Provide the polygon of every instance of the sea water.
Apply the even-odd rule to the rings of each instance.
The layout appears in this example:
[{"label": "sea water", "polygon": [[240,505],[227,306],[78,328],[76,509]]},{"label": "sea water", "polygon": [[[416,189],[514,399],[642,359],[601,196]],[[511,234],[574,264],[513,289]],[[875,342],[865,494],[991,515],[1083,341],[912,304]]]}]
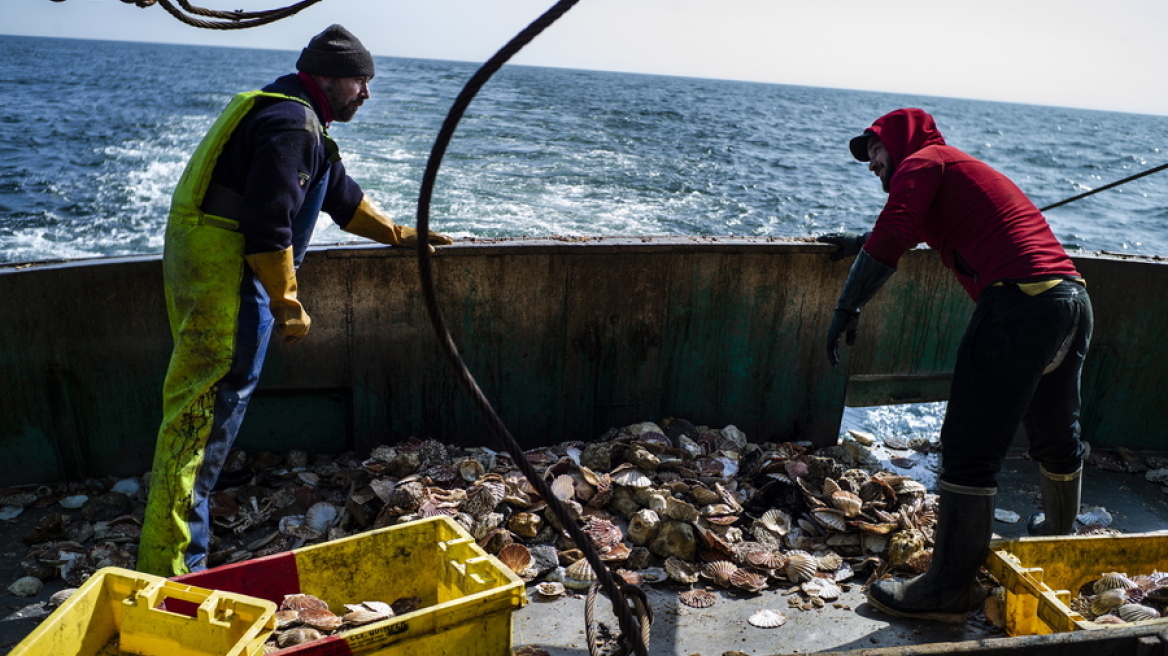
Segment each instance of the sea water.
[{"label": "sea water", "polygon": [[[474,99],[454,136],[438,176],[431,209],[431,229],[462,237],[686,235],[795,237],[869,228],[885,197],[876,178],[850,156],[846,142],[882,114],[899,107],[920,106],[934,115],[947,142],[981,158],[1010,177],[1041,207],[1164,163],[1168,117],[762,83],[530,67],[507,66]],[[189,155],[234,93],[260,87],[293,69],[297,52],[0,36],[0,264],[160,252],[169,199]],[[351,123],[332,125],[349,172],[377,202],[401,223],[414,224],[419,184],[435,137],[454,99],[478,66],[472,63],[378,57],[369,100]],[[1046,213],[1055,233],[1068,249],[1168,256],[1168,172],[1149,176]],[[944,404],[930,404],[915,412],[850,411],[845,423],[871,430],[935,435]],[[319,223],[315,244],[351,240],[328,220]]]}]

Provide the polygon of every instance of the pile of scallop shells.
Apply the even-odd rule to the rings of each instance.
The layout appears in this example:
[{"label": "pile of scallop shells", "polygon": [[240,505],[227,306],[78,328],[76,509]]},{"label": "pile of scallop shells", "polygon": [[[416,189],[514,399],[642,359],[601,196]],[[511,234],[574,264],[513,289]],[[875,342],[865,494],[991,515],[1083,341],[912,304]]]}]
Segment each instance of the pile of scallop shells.
[{"label": "pile of scallop shells", "polygon": [[[629,582],[681,584],[680,602],[699,607],[715,602],[714,588],[746,596],[777,587],[790,594],[789,605],[806,610],[834,602],[858,572],[870,579],[895,572],[911,574],[927,570],[936,498],[914,479],[879,470],[877,461],[862,443],[845,436],[840,444],[814,452],[807,443],[752,443],[733,425],[716,430],[673,418],[612,429],[592,442],[568,442],[527,451],[524,455],[580,524],[609,568]],[[220,480],[235,482],[210,498],[214,530],[209,567],[245,560],[424,517],[446,514],[462,525],[488,551],[547,596],[588,589],[597,576],[507,454],[483,447],[457,448],[432,439],[411,438],[397,444],[378,446],[366,458],[349,453],[338,456],[233,452]],[[75,587],[100,566],[113,565],[132,568],[145,498],[145,483],[129,479],[41,489],[26,506],[64,505],[69,498],[74,509],[50,513],[25,540],[31,551],[21,564],[28,575],[44,580],[58,575]]]},{"label": "pile of scallop shells", "polygon": [[1160,572],[1129,577],[1126,573],[1108,572],[1083,585],[1069,605],[1071,609],[1090,621],[1100,624],[1121,624],[1159,618],[1168,610],[1168,573]]},{"label": "pile of scallop shells", "polygon": [[19,562],[23,576],[7,588],[15,596],[31,596],[40,592],[44,582],[58,579],[75,589],[101,567],[113,566],[132,569],[135,564],[146,493],[137,478],[90,480],[78,483],[0,490],[0,518],[10,521],[25,513],[42,512],[35,526],[20,537],[29,549]]},{"label": "pile of scallop shells", "polygon": [[368,601],[352,604],[345,604],[346,612],[339,615],[331,611],[327,602],[315,596],[306,594],[290,594],[283,599],[275,616],[275,629],[263,644],[263,654],[271,653],[321,639],[328,636],[341,634],[346,631],[418,610],[421,606],[421,599],[416,597],[403,597],[391,603],[380,601]]}]

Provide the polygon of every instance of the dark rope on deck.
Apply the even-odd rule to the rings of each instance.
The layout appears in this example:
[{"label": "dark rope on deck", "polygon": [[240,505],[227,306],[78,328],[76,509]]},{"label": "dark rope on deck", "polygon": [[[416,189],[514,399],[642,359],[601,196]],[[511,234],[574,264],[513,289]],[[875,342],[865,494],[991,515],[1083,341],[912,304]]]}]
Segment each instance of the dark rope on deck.
[{"label": "dark rope on deck", "polygon": [[[640,589],[623,582],[618,584],[615,576],[601,559],[591,540],[527,459],[521,448],[497,414],[462,359],[447,327],[438,304],[434,285],[431,255],[428,248],[421,246],[417,251],[424,300],[436,335],[459,378],[495,437],[506,449],[517,466],[553,512],[560,525],[582,552],[597,576],[597,584],[611,600],[621,631],[620,642],[625,654],[630,649],[640,656],[647,656],[647,639],[651,619],[644,610],[648,606]],[[444,154],[457,126],[474,97],[490,78],[514,55],[576,4],[578,0],[561,0],[518,34],[477,70],[465,85],[450,109],[433,145],[421,183],[417,212],[418,244],[428,244],[430,207],[436,178]],[[626,595],[633,596],[640,615],[640,626]]]}]

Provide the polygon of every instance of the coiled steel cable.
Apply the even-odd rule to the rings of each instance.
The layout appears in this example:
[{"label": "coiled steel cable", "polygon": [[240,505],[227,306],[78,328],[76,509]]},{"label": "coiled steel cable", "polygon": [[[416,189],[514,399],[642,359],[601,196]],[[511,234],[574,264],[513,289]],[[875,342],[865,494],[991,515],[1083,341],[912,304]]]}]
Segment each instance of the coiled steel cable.
[{"label": "coiled steel cable", "polygon": [[[198,28],[227,30],[244,29],[268,24],[293,15],[322,0],[305,0],[289,6],[277,9],[247,12],[241,10],[229,11],[213,10],[191,5],[189,0],[178,0],[178,8],[169,0],[120,0],[126,4],[133,4],[141,8],[146,8],[159,4],[170,14],[185,24]],[[199,19],[191,16],[200,16],[217,19],[213,21]],[[62,2],[65,0],[52,0],[56,2]]]},{"label": "coiled steel cable", "polygon": [[[193,6],[186,0],[177,0],[182,10],[167,0],[156,0],[167,12],[185,24],[201,28],[226,30],[251,28],[271,23],[293,15],[322,0],[305,0],[290,6],[279,9],[251,12],[233,11],[229,12],[210,10]],[[183,10],[192,14],[219,19],[214,21],[196,19],[183,12]],[[144,1],[153,4],[154,0],[121,0],[125,2],[134,2],[140,5]]]},{"label": "coiled steel cable", "polygon": [[[561,527],[581,550],[597,576],[599,586],[611,600],[621,631],[621,645],[625,654],[630,648],[639,656],[647,656],[650,616],[644,611],[648,606],[641,589],[627,584],[618,584],[615,577],[600,558],[592,542],[524,456],[522,450],[493,408],[462,359],[447,327],[437,301],[434,285],[431,255],[428,248],[420,247],[417,251],[420,277],[425,303],[434,331],[459,378],[495,437],[511,455],[515,463],[553,512]],[[464,86],[451,107],[433,145],[421,183],[417,211],[418,244],[428,244],[430,207],[436,178],[443,157],[457,126],[474,97],[490,78],[514,55],[576,4],[579,0],[561,0],[519,33],[476,71]],[[638,597],[637,607],[641,612],[639,627],[625,594]]]}]

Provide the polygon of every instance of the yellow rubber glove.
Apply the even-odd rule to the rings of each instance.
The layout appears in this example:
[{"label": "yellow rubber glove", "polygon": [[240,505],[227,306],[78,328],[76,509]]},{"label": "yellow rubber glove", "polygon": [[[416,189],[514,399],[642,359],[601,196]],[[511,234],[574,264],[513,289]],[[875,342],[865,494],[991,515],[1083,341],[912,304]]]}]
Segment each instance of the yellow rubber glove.
[{"label": "yellow rubber glove", "polygon": [[[365,196],[359,205],[350,221],[343,229],[347,232],[376,241],[380,243],[417,249],[417,231],[413,228],[398,225]],[[430,231],[428,237],[430,252],[434,251],[433,245],[449,245],[453,243],[453,239],[446,235]]]},{"label": "yellow rubber glove", "polygon": [[312,321],[297,298],[297,286],[292,247],[285,250],[245,255],[245,259],[270,298],[269,306],[276,323],[277,330],[287,344],[291,344],[306,336]]}]

